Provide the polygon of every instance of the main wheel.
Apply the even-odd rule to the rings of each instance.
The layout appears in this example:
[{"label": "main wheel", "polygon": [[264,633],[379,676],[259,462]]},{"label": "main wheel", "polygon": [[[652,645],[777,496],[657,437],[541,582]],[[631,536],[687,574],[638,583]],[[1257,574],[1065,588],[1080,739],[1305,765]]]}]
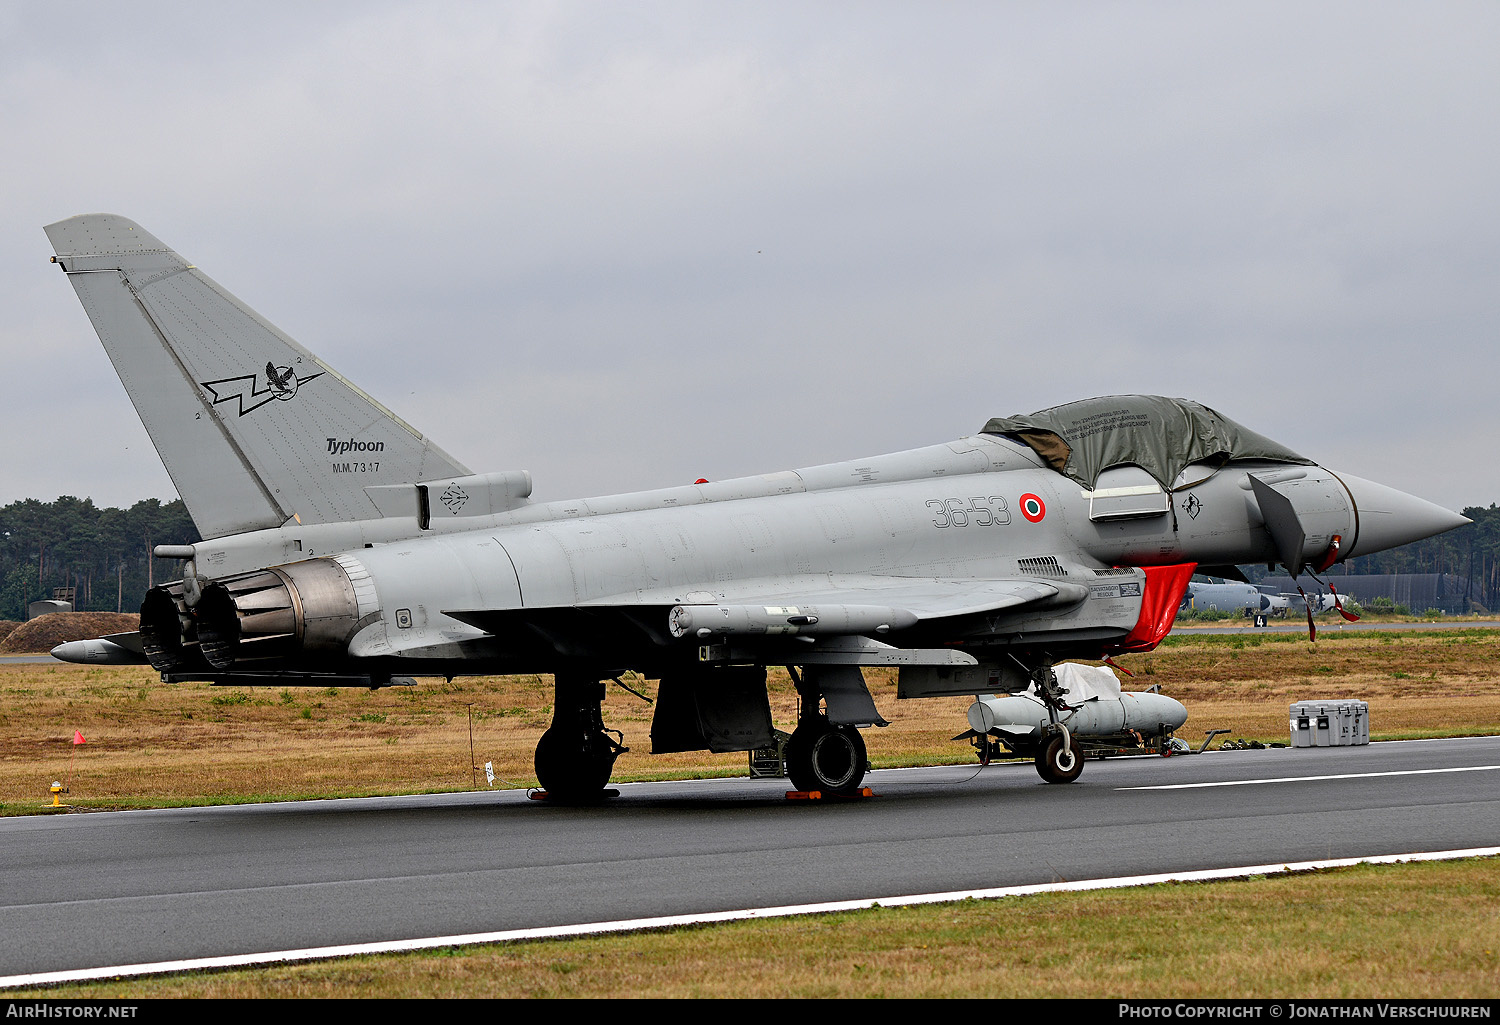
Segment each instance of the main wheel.
[{"label": "main wheel", "polygon": [[819,723],[799,726],[788,743],[785,751],[788,773],[794,787],[800,791],[823,791],[837,793],[851,793],[857,790],[867,769],[867,752],[860,732],[852,726],[831,726],[821,719]]},{"label": "main wheel", "polygon": [[1080,776],[1083,766],[1084,758],[1075,738],[1069,738],[1070,742],[1065,755],[1063,737],[1057,736],[1050,739],[1036,755],[1035,764],[1042,779],[1049,783],[1071,783]]},{"label": "main wheel", "polygon": [[616,753],[608,737],[600,733],[584,739],[573,731],[549,728],[539,740],[535,753],[534,763],[540,787],[550,794],[566,799],[584,799],[598,796],[608,783]]}]

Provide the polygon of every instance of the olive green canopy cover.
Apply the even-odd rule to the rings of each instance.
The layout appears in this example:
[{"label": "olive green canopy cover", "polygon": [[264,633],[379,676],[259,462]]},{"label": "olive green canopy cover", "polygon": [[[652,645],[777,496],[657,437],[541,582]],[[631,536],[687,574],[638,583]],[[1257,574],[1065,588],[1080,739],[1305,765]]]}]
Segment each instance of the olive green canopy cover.
[{"label": "olive green canopy cover", "polygon": [[1091,398],[1021,416],[990,419],[980,433],[1014,436],[1031,447],[1053,468],[1092,490],[1101,472],[1119,465],[1138,465],[1169,490],[1186,465],[1201,462],[1217,467],[1233,459],[1258,459],[1311,465],[1312,461],[1198,403],[1187,400],[1147,395],[1126,395]]}]

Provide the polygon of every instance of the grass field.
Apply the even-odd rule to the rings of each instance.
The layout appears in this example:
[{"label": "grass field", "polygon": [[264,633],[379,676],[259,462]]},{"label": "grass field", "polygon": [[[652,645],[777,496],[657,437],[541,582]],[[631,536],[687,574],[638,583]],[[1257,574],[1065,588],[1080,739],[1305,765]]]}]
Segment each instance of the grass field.
[{"label": "grass field", "polygon": [[[577,940],[346,960],[45,990],[45,996],[699,996],[1488,997],[1500,996],[1500,859],[1454,863],[1354,869],[1291,878],[1021,898]],[[551,683],[546,677],[476,678],[375,691],[234,689],[161,685],[149,669],[0,664],[0,802],[6,815],[38,812],[50,801],[46,784],[71,777],[70,803],[81,810],[471,789],[488,760],[506,785],[531,784],[531,750],[550,717]],[[1180,631],[1154,652],[1120,660],[1136,674],[1125,689],[1159,688],[1187,704],[1189,741],[1211,728],[1228,728],[1232,737],[1285,742],[1290,701],[1351,696],[1369,701],[1373,740],[1500,733],[1500,630],[1378,632],[1323,630],[1316,645],[1295,634],[1211,635]],[[877,704],[893,726],[866,732],[875,767],[974,761],[971,748],[948,739],[965,728],[966,698],[896,702],[894,673],[867,672]],[[612,686],[604,715],[634,749],[617,764],[616,780],[745,773],[745,756],[647,755],[651,705]],[[795,720],[795,694],[784,675],[772,674],[772,714],[783,729]],[[651,681],[625,680],[649,695]],[[75,749],[74,729],[89,742]]]}]

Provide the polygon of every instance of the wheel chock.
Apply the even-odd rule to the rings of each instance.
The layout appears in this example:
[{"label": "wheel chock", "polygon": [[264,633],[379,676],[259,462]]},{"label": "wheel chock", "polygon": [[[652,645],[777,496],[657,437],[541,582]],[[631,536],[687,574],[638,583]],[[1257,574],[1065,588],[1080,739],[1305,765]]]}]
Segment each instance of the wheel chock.
[{"label": "wheel chock", "polygon": [[558,804],[581,805],[595,804],[605,799],[610,799],[618,797],[620,793],[619,789],[607,788],[585,799],[553,798],[547,790],[533,789],[528,792],[528,799],[535,801],[551,800]]},{"label": "wheel chock", "polygon": [[810,801],[823,800],[856,800],[873,797],[873,790],[868,787],[863,787],[851,793],[815,791],[787,791],[785,795],[787,800],[806,800]]}]

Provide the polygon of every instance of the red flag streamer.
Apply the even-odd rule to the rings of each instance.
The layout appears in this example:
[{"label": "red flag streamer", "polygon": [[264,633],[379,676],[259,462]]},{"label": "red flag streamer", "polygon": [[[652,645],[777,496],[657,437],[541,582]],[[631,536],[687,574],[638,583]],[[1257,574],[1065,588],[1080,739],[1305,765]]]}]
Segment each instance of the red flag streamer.
[{"label": "red flag streamer", "polygon": [[73,756],[76,752],[76,747],[87,743],[80,730],[76,729],[70,751],[69,768],[67,784],[65,788],[65,792],[71,793],[71,776],[73,765]]},{"label": "red flag streamer", "polygon": [[1316,635],[1316,629],[1311,604],[1308,600],[1305,592],[1299,584],[1298,589],[1299,593],[1302,597],[1306,611],[1309,630],[1309,641],[1315,643]]},{"label": "red flag streamer", "polygon": [[1360,618],[1358,615],[1345,610],[1334,586],[1331,583],[1327,585],[1334,599],[1336,611],[1348,622],[1357,622]]},{"label": "red flag streamer", "polygon": [[1361,617],[1344,609],[1341,601],[1335,587],[1330,583],[1326,583],[1318,578],[1315,574],[1309,573],[1309,576],[1318,583],[1328,588],[1330,593],[1334,597],[1335,608],[1344,619],[1349,622],[1357,622]]}]

